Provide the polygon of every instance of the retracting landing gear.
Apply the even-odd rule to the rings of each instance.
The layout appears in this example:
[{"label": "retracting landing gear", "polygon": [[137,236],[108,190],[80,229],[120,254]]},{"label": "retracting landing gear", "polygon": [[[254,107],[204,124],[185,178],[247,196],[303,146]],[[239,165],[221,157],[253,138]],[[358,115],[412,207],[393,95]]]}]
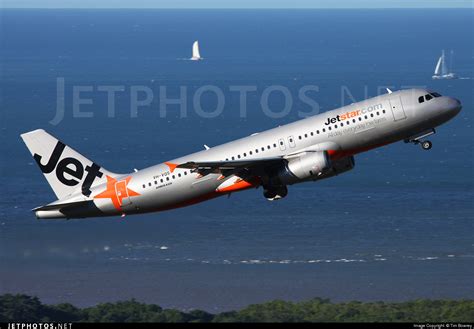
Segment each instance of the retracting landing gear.
[{"label": "retracting landing gear", "polygon": [[430,150],[432,147],[432,142],[428,140],[424,140],[424,138],[425,138],[436,133],[435,129],[430,129],[419,134],[404,140],[406,144],[407,143],[420,144],[422,149],[425,150]]},{"label": "retracting landing gear", "polygon": [[278,200],[284,198],[287,194],[289,189],[285,186],[277,186],[275,187],[264,187],[264,197],[268,199],[269,201],[273,201]]}]

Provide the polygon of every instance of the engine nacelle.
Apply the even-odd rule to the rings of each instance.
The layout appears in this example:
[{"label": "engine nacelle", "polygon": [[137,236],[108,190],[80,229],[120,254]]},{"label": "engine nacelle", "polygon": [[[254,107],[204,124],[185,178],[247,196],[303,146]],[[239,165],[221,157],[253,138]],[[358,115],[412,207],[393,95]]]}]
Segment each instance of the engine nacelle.
[{"label": "engine nacelle", "polygon": [[299,182],[312,179],[317,179],[326,170],[331,166],[329,157],[326,151],[320,152],[309,152],[296,158],[290,159],[282,170],[279,171],[277,177],[279,184],[286,185],[290,185]]}]

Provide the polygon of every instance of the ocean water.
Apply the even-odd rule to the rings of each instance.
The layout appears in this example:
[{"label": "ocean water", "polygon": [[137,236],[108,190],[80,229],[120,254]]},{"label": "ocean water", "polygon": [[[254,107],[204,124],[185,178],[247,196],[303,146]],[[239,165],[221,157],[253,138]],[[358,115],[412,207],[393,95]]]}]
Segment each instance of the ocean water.
[{"label": "ocean water", "polygon": [[[319,296],[335,300],[404,300],[418,298],[474,298],[473,107],[473,10],[1,10],[0,151],[3,194],[0,200],[0,293],[25,293],[39,296],[47,303],[70,302],[80,306],[131,298],[184,309],[199,308],[218,312],[272,299],[301,300]],[[311,85],[320,88],[309,95],[318,102],[321,112],[384,92],[383,88],[427,87],[462,100],[464,110],[431,138],[434,148],[427,153],[417,146],[398,143],[356,156],[356,169],[330,180],[291,186],[288,197],[278,202],[268,202],[258,189],[167,212],[125,217],[63,221],[36,221],[30,209],[56,199],[18,134],[41,127],[112,172],[128,172],[215,145],[299,119],[312,109],[297,97],[301,87]],[[269,86],[285,86],[292,97],[291,112],[279,118],[267,116],[261,106],[262,95]],[[221,113],[212,118],[203,117],[192,103],[197,90],[209,84],[221,90],[225,103]],[[464,79],[434,82],[430,77],[442,48],[454,50],[453,69]],[[131,108],[132,88],[149,88],[154,96],[149,105],[139,107],[134,117]],[[160,86],[169,98],[186,97],[186,114],[173,104],[160,114]],[[93,101],[80,107],[89,117],[73,114],[73,87],[86,87],[80,96]],[[64,82],[65,117],[56,123],[57,79]],[[107,93],[99,90],[101,86],[121,86],[124,91],[116,93],[114,113],[108,113]],[[252,86],[256,91],[248,93],[245,115],[241,113],[238,93],[231,86]],[[201,108],[210,113],[219,105],[213,92],[205,92],[200,99]],[[285,108],[285,97],[276,91],[269,98],[269,105],[275,113]],[[204,62],[189,62],[192,41],[199,39]]]}]

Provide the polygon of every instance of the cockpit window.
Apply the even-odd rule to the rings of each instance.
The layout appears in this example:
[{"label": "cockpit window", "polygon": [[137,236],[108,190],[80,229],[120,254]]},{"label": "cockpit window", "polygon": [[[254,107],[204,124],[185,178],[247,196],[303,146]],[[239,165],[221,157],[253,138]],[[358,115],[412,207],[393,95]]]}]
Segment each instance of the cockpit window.
[{"label": "cockpit window", "polygon": [[420,96],[418,99],[419,104],[420,103],[423,103],[424,101],[424,96]]},{"label": "cockpit window", "polygon": [[429,94],[426,95],[425,96],[426,100],[428,101],[432,99],[434,97]]},{"label": "cockpit window", "polygon": [[439,93],[433,92],[429,94],[435,97],[441,97],[441,95]]}]

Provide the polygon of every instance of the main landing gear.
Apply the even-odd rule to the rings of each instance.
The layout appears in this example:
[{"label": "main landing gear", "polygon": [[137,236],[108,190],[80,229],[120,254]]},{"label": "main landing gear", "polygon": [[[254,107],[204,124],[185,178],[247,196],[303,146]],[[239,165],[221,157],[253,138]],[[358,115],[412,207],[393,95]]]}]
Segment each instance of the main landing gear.
[{"label": "main landing gear", "polygon": [[285,197],[288,193],[288,188],[285,186],[273,186],[271,187],[264,187],[264,197],[268,199],[269,201],[273,201],[281,199]]},{"label": "main landing gear", "polygon": [[432,142],[428,140],[423,139],[431,135],[435,134],[435,129],[430,129],[419,134],[404,140],[406,144],[407,143],[420,144],[422,149],[425,150],[430,150],[432,147]]}]

